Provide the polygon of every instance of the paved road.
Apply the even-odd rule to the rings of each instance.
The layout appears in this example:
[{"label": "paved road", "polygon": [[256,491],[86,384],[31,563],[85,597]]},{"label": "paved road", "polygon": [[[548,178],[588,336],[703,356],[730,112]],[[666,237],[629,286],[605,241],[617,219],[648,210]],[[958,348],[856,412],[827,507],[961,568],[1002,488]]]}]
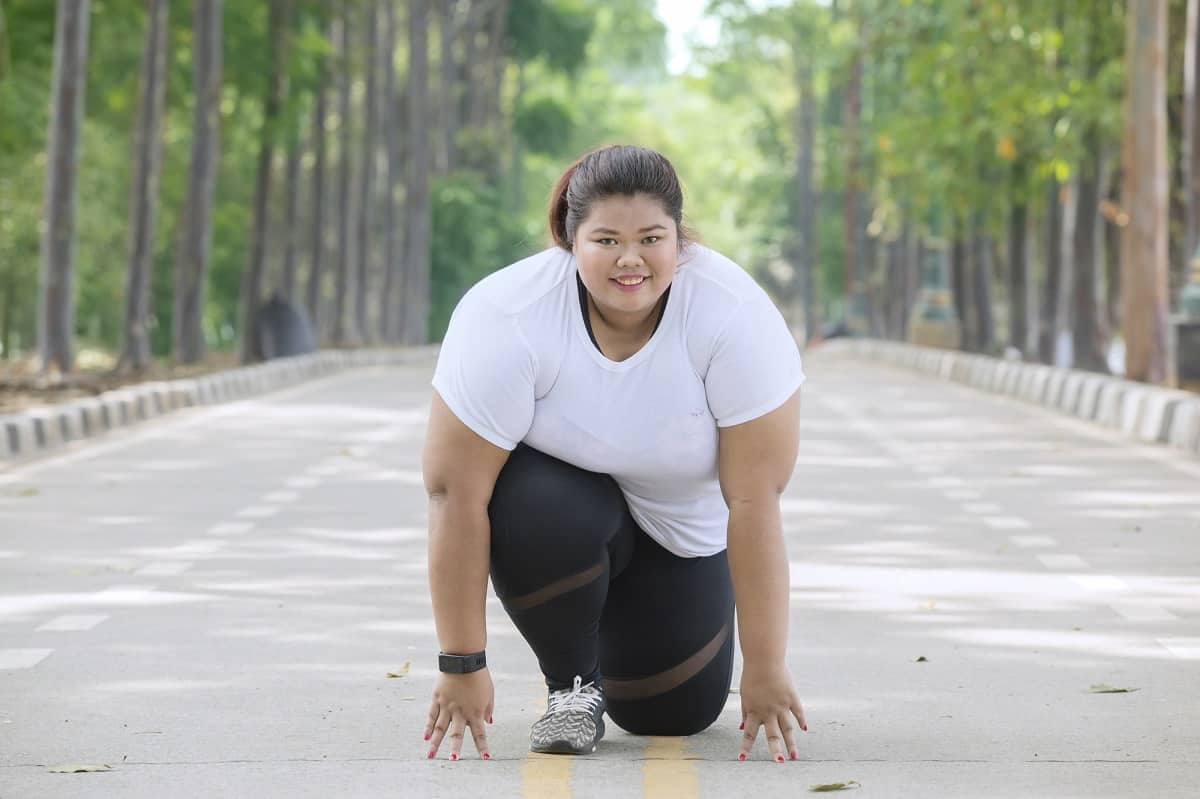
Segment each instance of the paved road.
[{"label": "paved road", "polygon": [[[784,506],[793,588],[790,664],[809,713],[799,763],[774,764],[760,745],[752,762],[737,763],[737,696],[717,726],[691,739],[644,739],[613,730],[594,757],[530,757],[526,735],[545,698],[534,660],[496,604],[490,604],[490,656],[498,692],[491,761],[425,761],[421,731],[437,650],[426,587],[419,453],[428,399],[429,364],[346,374],[252,401],[181,414],[59,456],[0,472],[0,797],[313,796],[667,797],[794,796],[819,783],[856,780],[862,797],[1194,796],[1200,773],[1200,462],[1166,450],[1145,448],[1037,409],[890,368],[817,358],[811,361],[801,455]],[[108,773],[56,774],[49,767],[108,763]],[[1131,693],[1091,694],[1094,684],[1139,689]]]}]

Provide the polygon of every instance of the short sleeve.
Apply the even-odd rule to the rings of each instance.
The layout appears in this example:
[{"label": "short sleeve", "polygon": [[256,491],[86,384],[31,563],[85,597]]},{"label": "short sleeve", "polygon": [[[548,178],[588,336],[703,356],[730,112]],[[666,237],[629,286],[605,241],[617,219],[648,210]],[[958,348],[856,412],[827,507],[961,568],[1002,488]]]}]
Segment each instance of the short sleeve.
[{"label": "short sleeve", "polygon": [[472,291],[465,296],[453,313],[440,350],[432,383],[439,395],[457,418],[473,431],[496,446],[511,451],[527,435],[533,420],[536,361],[514,317],[502,313]]},{"label": "short sleeve", "polygon": [[741,302],[715,339],[705,379],[705,388],[710,410],[719,427],[737,425],[766,414],[781,406],[805,381],[798,345],[778,310],[766,295]]}]

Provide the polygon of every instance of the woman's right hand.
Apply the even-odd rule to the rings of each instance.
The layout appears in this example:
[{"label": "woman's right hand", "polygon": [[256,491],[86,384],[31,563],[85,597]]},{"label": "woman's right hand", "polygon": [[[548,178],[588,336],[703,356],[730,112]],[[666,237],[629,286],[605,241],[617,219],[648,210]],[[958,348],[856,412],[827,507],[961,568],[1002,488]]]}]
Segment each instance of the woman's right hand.
[{"label": "woman's right hand", "polygon": [[448,732],[450,749],[448,759],[459,760],[466,728],[470,727],[476,748],[483,759],[491,759],[484,722],[491,724],[494,705],[494,686],[487,667],[468,674],[440,674],[434,687],[432,702],[424,734],[425,739],[431,745],[426,758],[434,758]]}]

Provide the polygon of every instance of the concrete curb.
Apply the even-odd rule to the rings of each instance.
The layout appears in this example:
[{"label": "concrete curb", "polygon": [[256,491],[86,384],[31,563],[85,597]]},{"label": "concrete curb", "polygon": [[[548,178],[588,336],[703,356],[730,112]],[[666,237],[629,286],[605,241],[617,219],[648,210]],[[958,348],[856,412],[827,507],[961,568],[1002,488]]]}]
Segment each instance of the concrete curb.
[{"label": "concrete curb", "polygon": [[105,392],[95,397],[38,407],[0,416],[0,462],[58,449],[70,442],[90,438],[185,408],[227,402],[267,393],[348,369],[395,365],[433,359],[438,351],[437,345],[401,349],[335,350],[282,359],[193,378],[145,383]]},{"label": "concrete curb", "polygon": [[906,367],[964,384],[988,392],[1012,397],[1116,430],[1145,443],[1162,444],[1200,455],[1200,394],[1157,387],[1105,375],[1000,359],[984,356],[871,339],[838,339],[822,345],[821,351],[844,353]]}]

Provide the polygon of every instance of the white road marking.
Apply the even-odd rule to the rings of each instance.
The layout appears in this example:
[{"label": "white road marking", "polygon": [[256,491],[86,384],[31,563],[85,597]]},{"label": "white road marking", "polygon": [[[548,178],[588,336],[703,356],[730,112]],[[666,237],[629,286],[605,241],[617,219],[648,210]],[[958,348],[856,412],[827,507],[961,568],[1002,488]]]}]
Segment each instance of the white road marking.
[{"label": "white road marking", "polygon": [[100,613],[99,615],[68,615],[60,616],[38,627],[35,631],[50,631],[54,632],[65,631],[84,631],[92,629],[111,617]]},{"label": "white road marking", "polygon": [[316,487],[322,482],[318,477],[308,476],[301,476],[299,477],[292,477],[285,481],[285,485],[289,488],[294,489],[300,489]]},{"label": "white road marking", "polygon": [[972,514],[994,514],[1002,512],[1001,506],[994,503],[986,502],[974,502],[972,503],[964,503],[962,506],[963,510]]},{"label": "white road marking", "polygon": [[234,515],[239,518],[268,518],[276,515],[279,511],[279,507],[269,506],[250,506],[239,511]]},{"label": "white road marking", "polygon": [[1130,621],[1172,621],[1180,619],[1177,615],[1162,607],[1153,605],[1143,605],[1132,603],[1113,603],[1111,606],[1114,611],[1123,618]]},{"label": "white road marking", "polygon": [[54,649],[0,649],[0,670],[6,670],[32,668],[53,653]]},{"label": "white road marking", "polygon": [[239,535],[247,533],[255,528],[254,522],[224,522],[213,526],[208,530],[208,534],[221,536],[228,535]]},{"label": "white road marking", "polygon": [[1058,542],[1052,537],[1045,535],[1013,535],[1009,540],[1015,545],[1022,548],[1050,548],[1058,546]]},{"label": "white road marking", "polygon": [[1036,556],[1039,561],[1048,568],[1054,569],[1071,570],[1075,569],[1080,570],[1084,570],[1090,568],[1089,564],[1080,556],[1072,554],[1059,554],[1040,554]]},{"label": "white road marking", "polygon": [[1009,517],[998,516],[994,517],[984,517],[982,521],[992,529],[1003,530],[1030,529],[1032,525],[1024,519],[1017,517]]},{"label": "white road marking", "polygon": [[227,542],[208,539],[194,539],[172,548],[169,552],[173,555],[184,555],[211,554],[225,547]]},{"label": "white road marking", "polygon": [[292,491],[275,491],[264,495],[259,502],[270,503],[274,503],[283,504],[293,502],[299,498],[299,493]]},{"label": "white road marking", "polygon": [[1174,655],[1182,659],[1195,660],[1200,660],[1200,637],[1173,637],[1169,638],[1157,638],[1158,642]]},{"label": "white road marking", "polygon": [[182,561],[153,562],[135,572],[136,576],[177,576],[189,570],[195,565],[194,562]]},{"label": "white road marking", "polygon": [[1109,575],[1074,575],[1069,578],[1077,584],[1086,589],[1101,591],[1124,591],[1129,589],[1129,585],[1122,579]]}]

